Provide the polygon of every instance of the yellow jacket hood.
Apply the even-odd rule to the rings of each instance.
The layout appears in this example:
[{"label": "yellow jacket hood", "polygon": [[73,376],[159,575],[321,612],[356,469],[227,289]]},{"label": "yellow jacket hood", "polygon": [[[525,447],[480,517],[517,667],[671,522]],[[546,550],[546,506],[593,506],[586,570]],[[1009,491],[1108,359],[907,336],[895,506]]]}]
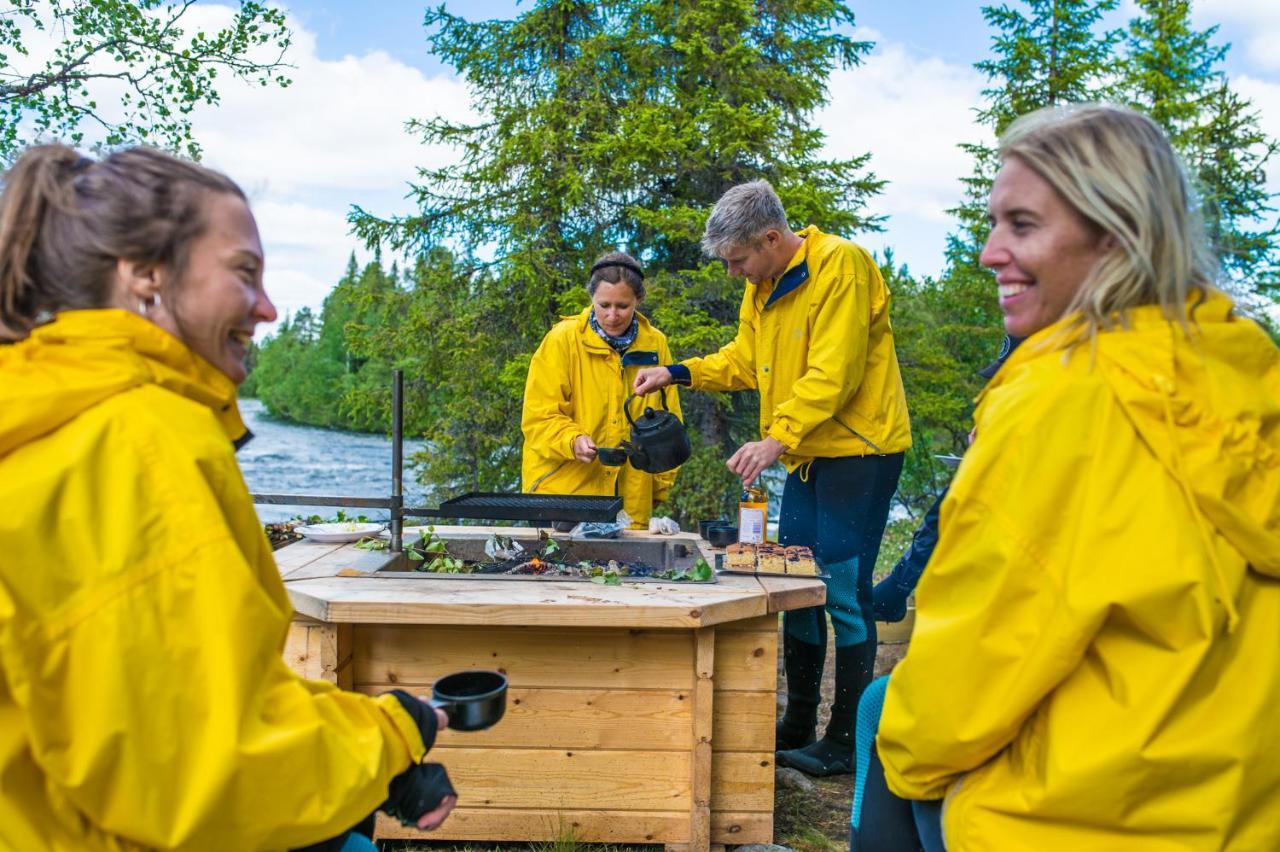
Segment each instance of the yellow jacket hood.
[{"label": "yellow jacket hood", "polygon": [[176,339],[152,323],[128,311],[112,309],[62,312],[54,322],[35,329],[28,339],[19,344],[0,347],[0,374],[6,378],[0,388],[0,457],[33,439],[53,431],[83,412],[120,393],[145,384],[155,384],[207,405],[215,414],[232,442],[241,442],[249,435],[236,406],[235,383]]},{"label": "yellow jacket hood", "polygon": [[[1214,293],[1191,310],[1190,341],[1177,324],[1169,324],[1154,307],[1135,312],[1132,333],[1101,335],[1097,349],[1097,366],[1138,433],[1171,477],[1192,496],[1201,516],[1242,555],[1254,571],[1280,578],[1280,352],[1273,348],[1260,360],[1257,339],[1262,334],[1254,323],[1235,315],[1229,298]],[[1259,395],[1246,391],[1261,386],[1270,388],[1271,393]]]}]

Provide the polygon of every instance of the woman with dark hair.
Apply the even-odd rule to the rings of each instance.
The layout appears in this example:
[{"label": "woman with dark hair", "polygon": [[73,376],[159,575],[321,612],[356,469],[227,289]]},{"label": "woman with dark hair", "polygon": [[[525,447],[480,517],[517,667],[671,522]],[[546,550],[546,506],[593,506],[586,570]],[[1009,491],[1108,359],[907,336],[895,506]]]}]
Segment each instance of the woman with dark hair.
[{"label": "woman with dark hair", "polygon": [[941,508],[940,540],[918,588],[916,623],[907,655],[888,680],[868,689],[859,708],[860,730],[884,699],[875,753],[860,755],[853,837],[861,850],[948,849],[1280,850],[1280,413],[1280,350],[1215,285],[1218,273],[1197,213],[1200,208],[1169,140],[1153,121],[1130,110],[1100,105],[1039,110],[1012,123],[1000,141],[1001,166],[988,200],[991,232],[980,259],[992,271],[1008,334],[1025,338],[978,398],[976,433]]},{"label": "woman with dark hair", "polygon": [[441,766],[419,764],[444,719],[427,705],[402,691],[371,698],[296,676],[281,655],[292,609],[233,453],[250,436],[237,411],[236,394],[255,326],[277,316],[263,289],[263,249],[242,190],[221,174],[146,148],[123,149],[96,163],[61,145],[30,148],[7,173],[0,207],[0,410],[0,719],[0,849],[102,850],[119,848],[280,850],[329,840],[333,849],[348,841],[347,830],[380,806],[426,829],[439,825],[456,800]]},{"label": "woman with dark hair", "polygon": [[[643,367],[670,364],[672,360],[665,336],[637,311],[645,296],[644,273],[636,260],[624,252],[605,253],[592,265],[586,288],[592,304],[575,316],[565,317],[547,333],[530,363],[522,415],[524,440],[522,475],[525,492],[579,495],[620,495],[634,528],[647,529],[653,508],[664,500],[678,471],[651,474],[626,465],[603,465],[598,458],[597,447],[616,447],[630,437],[630,426],[624,410],[634,375]],[[635,398],[630,405],[631,417],[642,416],[645,405],[660,405],[653,399]],[[665,395],[671,411],[681,417],[678,393],[673,389]]]}]

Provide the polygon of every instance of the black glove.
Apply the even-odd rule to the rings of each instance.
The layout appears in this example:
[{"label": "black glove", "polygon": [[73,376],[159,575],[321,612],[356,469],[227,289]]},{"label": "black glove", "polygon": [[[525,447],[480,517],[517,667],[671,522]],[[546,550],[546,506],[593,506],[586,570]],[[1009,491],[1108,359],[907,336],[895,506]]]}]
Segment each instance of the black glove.
[{"label": "black glove", "polygon": [[405,825],[415,825],[422,816],[438,808],[447,796],[456,796],[456,792],[450,782],[445,768],[439,764],[416,764],[393,779],[389,785],[387,801],[379,808]]},{"label": "black glove", "polygon": [[417,725],[425,750],[429,750],[434,743],[438,729],[438,721],[434,708],[425,702],[410,695],[404,691],[396,689],[389,693],[397,699],[403,708],[412,718]]}]

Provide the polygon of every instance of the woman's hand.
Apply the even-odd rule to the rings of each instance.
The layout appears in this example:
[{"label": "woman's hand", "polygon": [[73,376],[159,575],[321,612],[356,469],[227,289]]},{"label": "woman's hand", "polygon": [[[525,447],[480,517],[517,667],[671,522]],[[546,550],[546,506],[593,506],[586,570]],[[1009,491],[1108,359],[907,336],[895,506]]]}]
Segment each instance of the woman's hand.
[{"label": "woman's hand", "polygon": [[416,823],[418,828],[425,831],[432,831],[440,826],[457,803],[457,797],[452,795],[444,798],[438,807],[422,816]]},{"label": "woman's hand", "polygon": [[664,366],[641,369],[637,372],[633,386],[633,394],[640,396],[656,391],[672,383],[673,379],[671,372]]},{"label": "woman's hand", "polygon": [[589,463],[595,460],[597,456],[595,443],[588,435],[580,435],[573,441],[573,451],[576,459],[583,463]]}]

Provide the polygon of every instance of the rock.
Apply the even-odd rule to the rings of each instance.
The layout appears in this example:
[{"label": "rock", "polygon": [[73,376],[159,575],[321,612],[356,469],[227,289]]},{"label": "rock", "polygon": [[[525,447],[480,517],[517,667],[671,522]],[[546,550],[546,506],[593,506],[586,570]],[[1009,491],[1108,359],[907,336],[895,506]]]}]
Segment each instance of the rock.
[{"label": "rock", "polygon": [[734,852],[794,852],[790,847],[769,843],[771,844],[757,844],[741,845],[734,848]]},{"label": "rock", "polygon": [[777,768],[775,778],[776,784],[781,787],[797,790],[808,793],[815,791],[815,783],[798,770],[791,768]]}]

